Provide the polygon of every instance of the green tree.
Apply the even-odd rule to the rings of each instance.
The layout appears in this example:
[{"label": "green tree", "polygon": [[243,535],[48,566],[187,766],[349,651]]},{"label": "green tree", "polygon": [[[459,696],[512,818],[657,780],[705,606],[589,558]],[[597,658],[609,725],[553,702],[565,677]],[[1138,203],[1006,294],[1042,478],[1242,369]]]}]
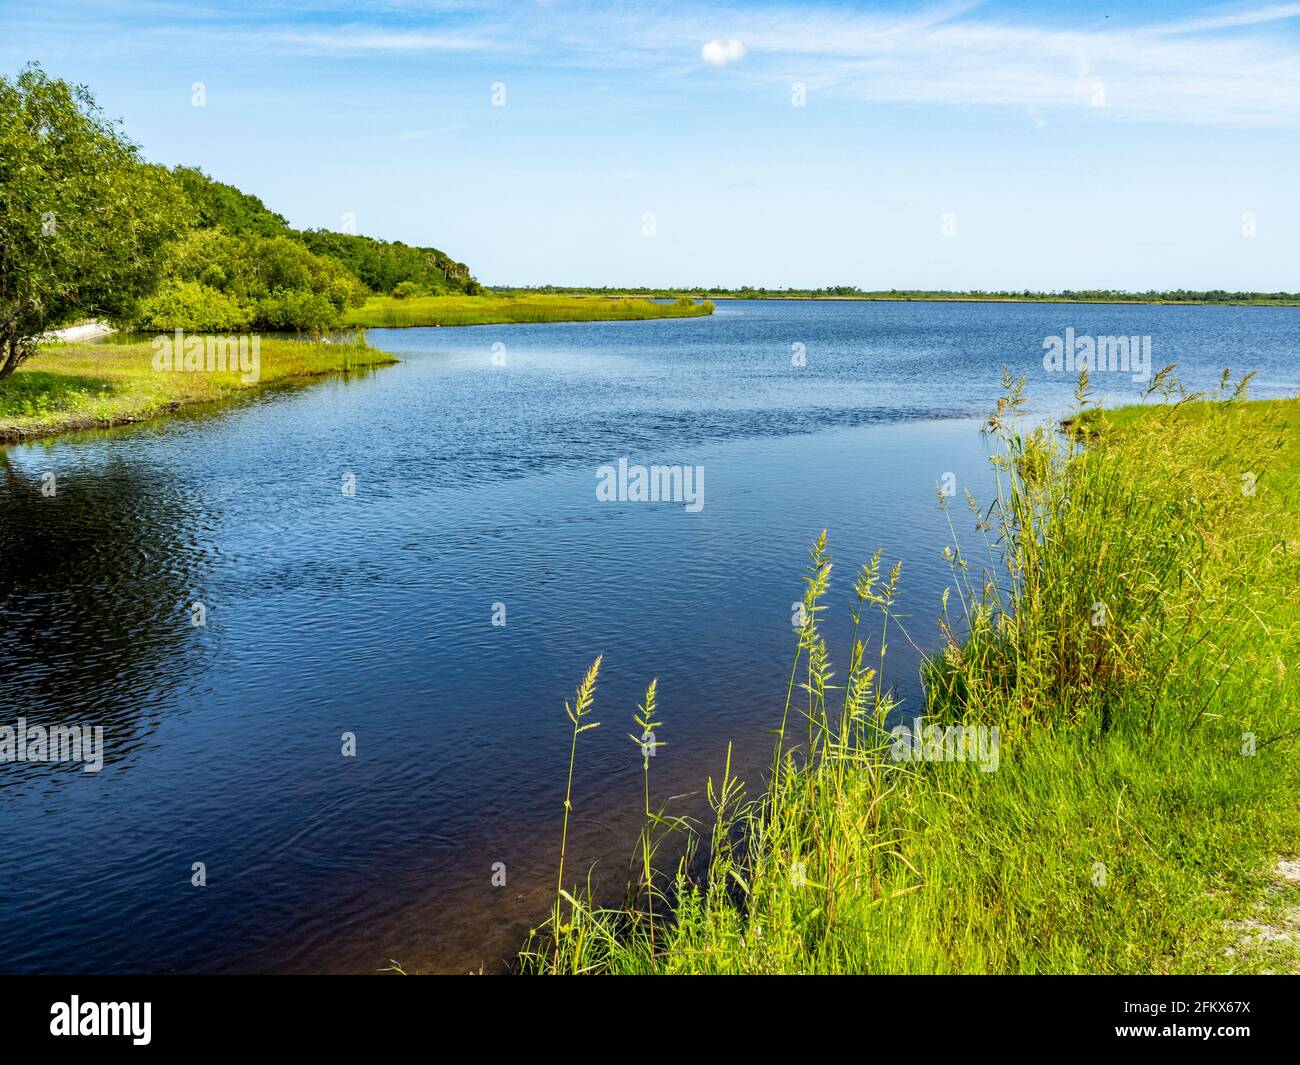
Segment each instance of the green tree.
[{"label": "green tree", "polygon": [[466,290],[470,277],[467,265],[453,261],[437,248],[409,246],[401,242],[387,242],[360,235],[308,229],[297,235],[314,253],[340,261],[375,293],[389,292],[402,281],[412,281],[424,292],[435,295]]},{"label": "green tree", "polygon": [[257,197],[243,192],[235,187],[215,180],[194,167],[177,166],[172,169],[173,178],[184,190],[197,211],[197,224],[201,227],[219,227],[232,234],[252,233],[267,237],[286,235],[292,232],[283,216],[271,210]]},{"label": "green tree", "polygon": [[123,316],[157,283],[158,253],[164,242],[189,222],[190,205],[164,168],[145,164],[117,124],[105,118],[87,88],[51,78],[34,63],[11,80],[0,76],[0,381],[34,353],[38,337],[46,330],[83,315]]}]

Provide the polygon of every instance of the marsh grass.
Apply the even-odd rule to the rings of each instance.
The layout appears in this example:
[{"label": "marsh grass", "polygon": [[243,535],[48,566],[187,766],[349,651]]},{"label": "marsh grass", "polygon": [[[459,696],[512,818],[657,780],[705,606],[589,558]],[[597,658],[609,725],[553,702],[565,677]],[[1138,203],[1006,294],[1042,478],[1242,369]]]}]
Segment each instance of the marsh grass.
[{"label": "marsh grass", "polygon": [[[998,726],[1003,748],[997,772],[954,761],[894,762],[885,723],[894,707],[882,681],[886,640],[900,629],[891,609],[902,574],[874,557],[850,583],[853,630],[846,675],[837,683],[819,625],[833,587],[825,533],[811,547],[789,689],[776,726],[774,762],[760,793],[750,800],[727,764],[707,788],[713,823],[693,831],[650,924],[644,889],[619,907],[601,908],[589,880],[569,919],[585,931],[562,955],[547,948],[553,929],[540,928],[519,961],[523,971],[628,973],[967,972],[975,973],[1248,971],[1262,964],[1230,949],[1236,925],[1260,896],[1278,856],[1300,853],[1300,701],[1297,697],[1300,453],[1297,402],[1246,403],[1246,379],[1199,396],[1182,390],[1168,368],[1156,377],[1144,408],[1111,413],[1090,407],[1087,378],[1080,382],[1078,411],[1060,429],[1023,418],[1023,381],[1012,380],[988,425],[997,485],[988,502],[967,499],[970,520],[953,521],[952,590],[944,596],[939,649],[925,661],[925,715],[930,722]],[[969,526],[978,551],[970,556],[961,542]],[[654,883],[643,856],[639,878]]]},{"label": "marsh grass", "polygon": [[397,362],[395,357],[369,346],[361,334],[342,342],[321,342],[264,336],[259,339],[260,373],[257,382],[245,383],[238,372],[160,372],[153,369],[151,342],[44,345],[35,357],[0,385],[0,443],[36,438],[79,429],[101,428],[141,421],[190,406],[253,395],[272,387],[329,375],[351,373]]},{"label": "marsh grass", "polygon": [[1062,433],[1021,424],[1022,381],[1011,381],[986,429],[995,442],[996,497],[986,512],[967,500],[994,560],[975,578],[959,543],[947,554],[963,607],[964,640],[958,640],[945,608],[946,649],[927,666],[929,711],[957,720],[985,720],[1011,728],[1081,724],[1098,734],[1116,727],[1119,715],[1149,734],[1159,729],[1189,730],[1207,710],[1219,682],[1229,682],[1249,664],[1245,656],[1262,631],[1255,600],[1268,595],[1260,527],[1242,517],[1259,508],[1243,492],[1243,477],[1266,478],[1285,435],[1276,419],[1243,417],[1244,383],[1209,397],[1212,419],[1198,421],[1194,439],[1182,409],[1196,398],[1174,394],[1168,369],[1153,382],[1169,402],[1155,406],[1150,419],[1126,438],[1089,430],[1086,375],[1078,392],[1081,410]]},{"label": "marsh grass", "polygon": [[361,307],[349,311],[346,320],[347,325],[379,327],[460,326],[495,324],[546,323],[673,318],[705,316],[712,314],[715,306],[709,301],[696,302],[688,298],[662,304],[649,299],[608,297],[537,295],[502,296],[482,295],[478,296],[433,296],[403,299],[372,297]]}]

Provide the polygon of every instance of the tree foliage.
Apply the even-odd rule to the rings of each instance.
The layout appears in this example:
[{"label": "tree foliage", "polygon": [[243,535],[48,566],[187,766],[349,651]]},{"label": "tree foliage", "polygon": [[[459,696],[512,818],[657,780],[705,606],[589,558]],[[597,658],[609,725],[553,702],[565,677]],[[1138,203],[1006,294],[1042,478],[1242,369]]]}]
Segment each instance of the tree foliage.
[{"label": "tree foliage", "polygon": [[39,65],[31,64],[11,80],[0,76],[0,379],[5,378],[33,353],[40,334],[75,317],[125,315],[157,282],[157,256],[164,243],[191,221],[191,206],[166,169],[144,163],[117,124],[105,118],[86,88],[48,77]]},{"label": "tree foliage", "polygon": [[422,292],[430,294],[464,293],[471,279],[467,265],[455,261],[436,248],[410,246],[400,242],[388,242],[365,236],[310,229],[299,234],[305,245],[317,254],[327,256],[342,263],[374,292],[389,293],[401,282],[410,281]]},{"label": "tree foliage", "polygon": [[368,292],[440,293],[478,290],[466,267],[434,248],[419,248],[357,235],[321,230],[297,231],[259,199],[193,168],[179,167],[172,171],[193,205],[198,228],[172,243],[163,263],[164,280],[155,296],[144,303],[137,323],[148,329],[216,330],[208,322],[238,320],[244,329],[318,331],[339,325],[347,308],[361,305]]},{"label": "tree foliage", "polygon": [[[338,324],[345,309],[363,304],[367,294],[365,286],[341,264],[313,253],[290,236],[263,237],[251,232],[236,236],[219,228],[193,230],[169,244],[162,268],[166,279],[155,295],[142,304],[138,322],[146,328],[215,331],[253,327],[270,330],[322,330]],[[227,320],[236,323],[221,328],[208,323]]]},{"label": "tree foliage", "polygon": [[437,293],[481,291],[466,267],[437,250],[322,230],[297,231],[259,199],[192,167],[165,168],[144,163],[117,123],[105,119],[87,88],[49,77],[34,63],[12,80],[0,77],[0,380],[32,354],[42,333],[79,318],[101,316],[141,328],[217,332],[249,329],[316,331],[339,325],[347,309],[361,305],[370,290]]},{"label": "tree foliage", "polygon": [[285,235],[291,232],[288,222],[283,216],[269,209],[258,197],[243,192],[234,186],[217,181],[198,168],[179,166],[172,169],[173,176],[180,185],[195,208],[197,225],[206,228],[218,227],[232,234],[250,233],[267,237]]}]

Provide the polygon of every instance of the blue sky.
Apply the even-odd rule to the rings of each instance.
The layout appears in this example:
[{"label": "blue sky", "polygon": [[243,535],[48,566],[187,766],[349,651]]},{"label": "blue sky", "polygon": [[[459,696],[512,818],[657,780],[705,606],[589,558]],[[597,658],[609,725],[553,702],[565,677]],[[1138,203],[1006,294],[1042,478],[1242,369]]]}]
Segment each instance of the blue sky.
[{"label": "blue sky", "polygon": [[[339,228],[351,213],[360,233],[442,247],[487,283],[818,286],[845,283],[870,288],[1161,288],[1300,289],[1295,250],[1300,239],[1300,3],[1203,6],[1171,3],[758,4],[517,2],[234,3],[155,0],[0,0],[0,71],[10,75],[32,58],[53,74],[86,84],[155,162],[192,164],[259,196],[297,226]],[[192,106],[193,83],[204,83],[206,106]],[[494,106],[493,85],[504,85],[504,106]]]}]

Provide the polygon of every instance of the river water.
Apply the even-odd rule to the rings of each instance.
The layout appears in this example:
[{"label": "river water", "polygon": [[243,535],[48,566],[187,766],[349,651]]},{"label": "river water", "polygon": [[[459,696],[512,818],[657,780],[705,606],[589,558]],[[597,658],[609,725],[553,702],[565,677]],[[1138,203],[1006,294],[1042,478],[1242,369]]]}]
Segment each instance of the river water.
[{"label": "river water", "polygon": [[[1024,374],[1033,413],[1066,410],[1074,378],[1043,370],[1045,337],[1150,336],[1155,367],[1174,361],[1191,387],[1211,386],[1223,367],[1259,370],[1254,396],[1295,393],[1300,309],[775,301],[721,303],[711,319],[370,331],[370,342],[397,354],[401,364],[129,428],[0,449],[0,726],[78,724],[104,728],[103,769],[64,762],[0,762],[0,972],[374,972],[396,959],[407,971],[498,971],[548,911],[570,740],[563,704],[597,652],[605,654],[594,721],[579,743],[569,864],[615,897],[627,879],[641,800],[640,750],[627,736],[645,682],[657,676],[665,743],[652,764],[655,794],[691,811],[734,740],[734,762],[758,788],[789,677],[792,609],[809,540],[826,527],[837,564],[829,630],[842,673],[850,574],[878,547],[903,565],[902,628],[891,637],[888,681],[905,705],[917,704],[919,651],[934,647],[948,531],[935,499],[941,478],[986,499],[990,473],[978,427],[997,398],[1002,365]],[[599,499],[600,467],[678,465],[692,472],[692,497],[656,502]],[[1139,396],[1131,374],[1099,373],[1094,382],[1112,402]]]}]

